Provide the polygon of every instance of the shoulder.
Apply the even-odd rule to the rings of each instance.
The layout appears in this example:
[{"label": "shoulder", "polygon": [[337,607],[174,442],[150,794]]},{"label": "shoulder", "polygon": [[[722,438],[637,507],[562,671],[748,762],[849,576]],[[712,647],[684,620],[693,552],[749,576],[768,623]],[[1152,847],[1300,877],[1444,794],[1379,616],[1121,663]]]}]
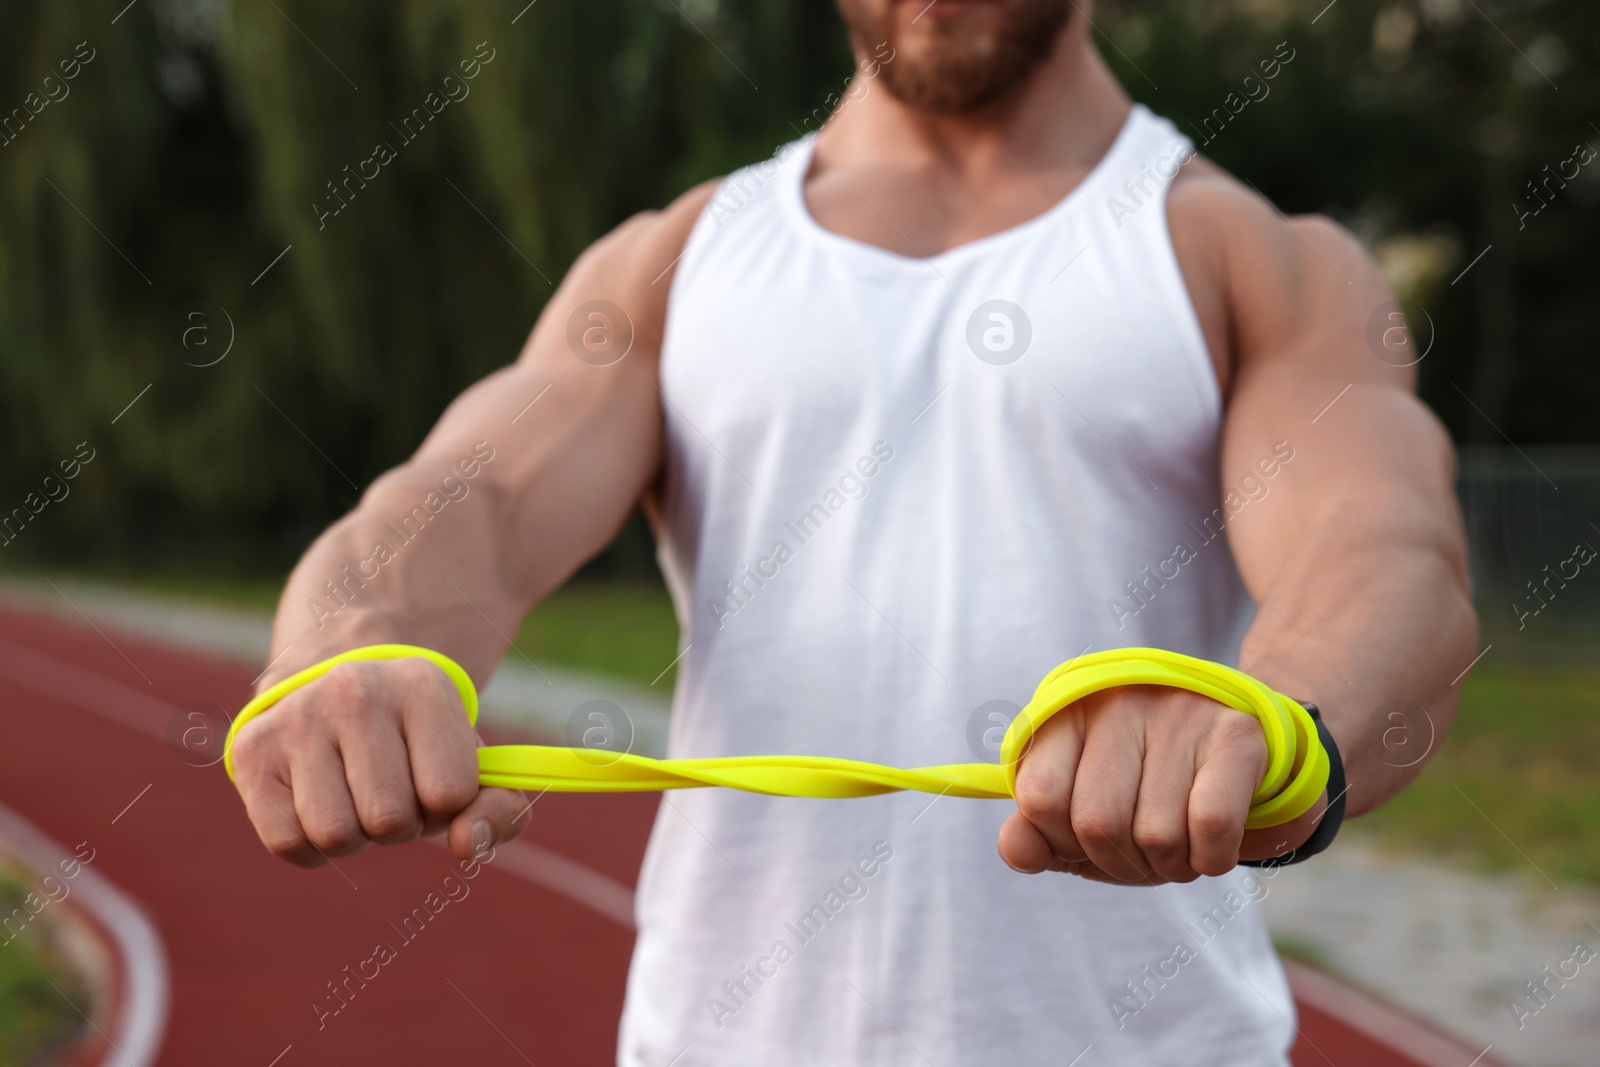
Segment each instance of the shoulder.
[{"label": "shoulder", "polygon": [[1186,165],[1168,194],[1168,216],[1173,245],[1226,388],[1243,371],[1264,360],[1325,359],[1334,350],[1355,354],[1364,349],[1365,324],[1373,312],[1394,298],[1372,258],[1349,230],[1323,215],[1287,216],[1255,189],[1198,155]]},{"label": "shoulder", "polygon": [[660,273],[670,270],[679,257],[700,214],[717,189],[721,179],[715,179],[700,184],[683,193],[664,209],[638,212],[590,246],[572,267],[573,275],[604,275],[618,285],[631,286],[669,281]]},{"label": "shoulder", "polygon": [[607,300],[624,309],[632,323],[635,341],[647,350],[657,349],[663,332],[667,299],[675,268],[698,218],[719,185],[720,179],[708,181],[689,189],[663,209],[637,213],[591,245],[572,265],[551,304],[573,306],[592,300]]}]

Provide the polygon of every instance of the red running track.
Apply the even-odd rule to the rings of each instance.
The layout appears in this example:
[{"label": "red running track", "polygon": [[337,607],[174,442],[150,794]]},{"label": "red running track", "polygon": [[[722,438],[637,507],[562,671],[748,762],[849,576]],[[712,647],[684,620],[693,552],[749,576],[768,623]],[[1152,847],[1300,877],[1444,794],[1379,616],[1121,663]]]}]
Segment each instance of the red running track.
[{"label": "red running track", "polygon": [[[262,850],[221,767],[192,766],[166,738],[174,709],[197,699],[236,709],[248,698],[253,671],[116,633],[102,634],[42,617],[0,611],[0,801],[69,850],[84,841],[94,849],[92,869],[142,906],[164,943],[170,984],[170,1007],[158,1060],[165,1067],[226,1063],[282,1067],[362,1063],[611,1064],[632,929],[508,869],[538,872],[548,853],[503,848],[472,880],[459,879],[459,865],[444,849],[430,846],[373,849],[310,873],[280,862]],[[654,812],[654,798],[546,796],[534,805],[527,839],[631,887]],[[336,1004],[326,985],[361,967],[381,941],[395,954],[337,1015],[319,1019],[314,1003]],[[432,919],[396,930],[418,906]],[[435,916],[426,909],[430,891],[447,902]],[[556,882],[572,874],[556,862],[548,872]],[[440,886],[455,871],[452,902]]]},{"label": "red running track", "polygon": [[[169,734],[186,727],[178,706],[198,700],[235,710],[249,697],[253,671],[130,635],[0,610],[0,802],[68,850],[85,841],[95,850],[90,868],[142,909],[163,945],[170,995],[156,1054],[140,1064],[103,1048],[109,1062],[184,1067],[222,1063],[283,1067],[360,1063],[611,1064],[632,937],[628,901],[657,801],[647,796],[544,796],[534,805],[530,830],[467,880],[447,851],[426,845],[372,849],[312,873],[291,867],[262,850],[220,765],[200,767]],[[1296,1067],[1433,1067],[1426,1032],[1369,1004],[1365,1016],[1304,976],[1296,976],[1303,1035],[1293,1054]],[[1409,1056],[1394,1047],[1408,1026],[1424,1037]],[[368,963],[380,942],[391,947],[387,963]],[[331,995],[329,982],[342,983],[343,999]],[[403,922],[419,908],[429,921]],[[85,1049],[78,1063],[102,1058]]]}]

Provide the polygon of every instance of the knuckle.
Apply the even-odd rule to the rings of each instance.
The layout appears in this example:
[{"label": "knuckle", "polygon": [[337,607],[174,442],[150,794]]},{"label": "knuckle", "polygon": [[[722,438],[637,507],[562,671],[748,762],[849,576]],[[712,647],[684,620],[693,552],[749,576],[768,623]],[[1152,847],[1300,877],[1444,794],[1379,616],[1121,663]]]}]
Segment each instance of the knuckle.
[{"label": "knuckle", "polygon": [[254,770],[268,762],[270,750],[274,748],[275,731],[268,722],[259,718],[248,723],[238,731],[232,742],[231,753],[236,768],[241,772]]},{"label": "knuckle", "polygon": [[1070,803],[1068,795],[1061,783],[1048,774],[1036,772],[1019,773],[1016,783],[1015,799],[1019,812],[1030,822],[1057,822],[1066,820],[1070,813]]},{"label": "knuckle", "polygon": [[1264,752],[1266,747],[1265,736],[1262,726],[1253,716],[1228,709],[1228,713],[1217,723],[1218,736],[1226,745],[1250,748],[1259,748]]},{"label": "knuckle", "polygon": [[320,723],[317,706],[308,696],[308,690],[301,690],[290,694],[242,727],[235,739],[235,755],[237,760],[242,747],[246,750],[262,754],[294,748],[304,744],[317,734]]},{"label": "knuckle", "polygon": [[366,665],[353,662],[346,662],[335,666],[314,683],[314,687],[307,687],[303,692],[314,692],[322,702],[343,708],[360,702],[360,698],[368,689],[367,671],[361,669]]},{"label": "knuckle", "polygon": [[305,841],[299,834],[286,827],[266,827],[258,829],[258,835],[267,851],[278,858],[296,863],[300,858],[299,854],[304,850]]},{"label": "knuckle", "polygon": [[424,690],[438,689],[441,685],[449,686],[448,676],[436,665],[428,660],[418,657],[413,657],[390,661],[395,679],[411,687]]},{"label": "knuckle", "polygon": [[365,842],[359,826],[353,819],[332,819],[307,828],[307,836],[314,845],[323,852],[330,855],[343,855],[358,850]]},{"label": "knuckle", "polygon": [[418,797],[424,809],[430,812],[454,814],[466,808],[478,796],[479,786],[475,774],[462,773],[435,776],[433,780],[418,784]]},{"label": "knuckle", "polygon": [[1190,815],[1190,822],[1195,834],[1210,838],[1225,838],[1243,832],[1243,819],[1221,808],[1207,806],[1195,809]]},{"label": "knuckle", "polygon": [[384,661],[380,665],[384,690],[395,694],[396,702],[415,706],[419,703],[430,705],[436,702],[436,698],[445,691],[454,692],[454,686],[443,670],[428,660],[416,656]]},{"label": "knuckle", "polygon": [[1156,863],[1167,863],[1187,859],[1187,838],[1178,828],[1163,824],[1136,824],[1133,830],[1134,842],[1145,856]]},{"label": "knuckle", "polygon": [[421,828],[419,817],[414,805],[396,799],[375,803],[363,814],[362,823],[367,833],[371,838],[389,843],[408,840],[417,835]]},{"label": "knuckle", "polygon": [[[392,691],[386,683],[388,676],[379,669],[388,664],[354,661],[340,664],[331,670],[312,687],[304,689],[313,702],[306,708],[310,716],[326,723],[354,721],[365,724],[383,716],[393,702],[385,696]],[[403,693],[405,687],[397,685],[396,690]]]},{"label": "knuckle", "polygon": [[1080,840],[1097,843],[1115,843],[1125,836],[1126,824],[1120,813],[1108,807],[1097,805],[1086,805],[1073,812],[1072,824]]}]

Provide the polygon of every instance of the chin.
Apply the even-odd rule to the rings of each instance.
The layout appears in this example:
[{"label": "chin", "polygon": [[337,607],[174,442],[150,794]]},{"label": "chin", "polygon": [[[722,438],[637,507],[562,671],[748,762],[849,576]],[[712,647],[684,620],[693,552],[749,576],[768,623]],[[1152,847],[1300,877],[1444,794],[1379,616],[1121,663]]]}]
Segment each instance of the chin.
[{"label": "chin", "polygon": [[936,112],[956,113],[978,109],[1015,92],[1049,56],[1074,10],[1069,0],[933,0],[841,0],[840,9],[858,52],[877,55],[891,47],[893,58],[881,64],[881,75],[890,93],[912,106]]}]

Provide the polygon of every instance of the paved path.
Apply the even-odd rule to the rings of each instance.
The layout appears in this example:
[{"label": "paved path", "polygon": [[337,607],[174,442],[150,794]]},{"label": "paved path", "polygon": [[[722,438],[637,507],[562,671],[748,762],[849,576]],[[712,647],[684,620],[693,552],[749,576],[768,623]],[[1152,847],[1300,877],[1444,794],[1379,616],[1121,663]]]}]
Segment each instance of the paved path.
[{"label": "paved path", "polygon": [[[1272,883],[1264,904],[1274,934],[1314,948],[1338,972],[1483,1047],[1492,1043],[1494,1057],[1528,1067],[1592,1067],[1600,1062],[1600,895],[1580,885],[1553,886],[1533,869],[1502,875],[1471,874],[1434,861],[1391,856],[1356,833],[1343,835],[1331,850],[1301,868],[1285,868]],[[1525,982],[1545,982],[1544,1003],[1529,998]],[[1569,962],[1579,941],[1594,955],[1589,963]],[[1541,969],[1549,966],[1557,978],[1549,980]]]}]

